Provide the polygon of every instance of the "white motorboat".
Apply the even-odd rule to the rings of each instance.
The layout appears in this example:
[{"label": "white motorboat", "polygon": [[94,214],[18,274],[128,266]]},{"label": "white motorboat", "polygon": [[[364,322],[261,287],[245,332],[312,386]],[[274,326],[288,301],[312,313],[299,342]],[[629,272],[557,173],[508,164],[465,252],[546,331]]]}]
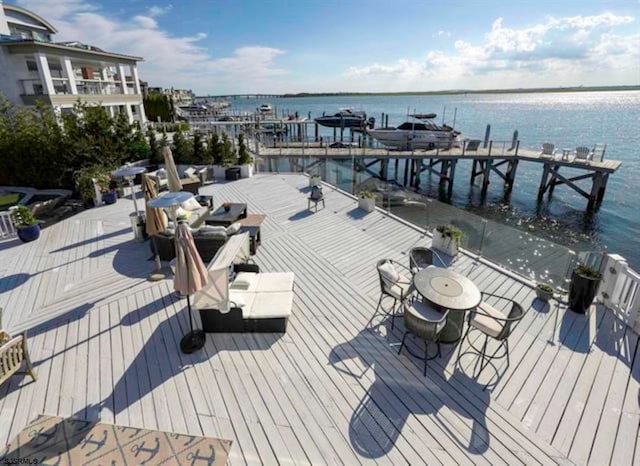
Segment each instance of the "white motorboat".
[{"label": "white motorboat", "polygon": [[440,126],[436,124],[432,121],[437,115],[433,113],[428,114],[419,114],[407,115],[415,121],[408,121],[397,127],[390,127],[374,129],[368,129],[367,133],[386,147],[403,150],[449,148],[457,145],[459,141],[458,137],[460,133],[456,131],[451,127],[444,124]]},{"label": "white motorboat", "polygon": [[273,110],[271,105],[267,103],[268,104],[262,104],[258,109],[259,113],[264,114],[270,114],[274,111]]}]

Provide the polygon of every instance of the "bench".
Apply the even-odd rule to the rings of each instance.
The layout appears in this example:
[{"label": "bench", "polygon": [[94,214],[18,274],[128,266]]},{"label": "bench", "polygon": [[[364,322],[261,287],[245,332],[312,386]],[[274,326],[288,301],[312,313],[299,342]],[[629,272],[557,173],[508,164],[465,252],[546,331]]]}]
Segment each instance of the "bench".
[{"label": "bench", "polygon": [[[31,376],[35,382],[36,376],[28,352],[26,331],[20,335],[13,337],[7,332],[0,328],[0,384],[15,374],[27,374]],[[20,370],[24,362],[26,368],[25,372]],[[0,310],[0,326],[1,324],[1,308]]]}]

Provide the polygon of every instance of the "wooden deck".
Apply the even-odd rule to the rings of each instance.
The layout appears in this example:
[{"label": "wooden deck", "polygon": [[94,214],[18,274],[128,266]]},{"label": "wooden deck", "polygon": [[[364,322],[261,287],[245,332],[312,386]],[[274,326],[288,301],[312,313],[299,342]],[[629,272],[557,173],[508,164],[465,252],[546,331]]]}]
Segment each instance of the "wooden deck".
[{"label": "wooden deck", "polygon": [[529,310],[511,338],[511,364],[487,368],[478,381],[470,377],[474,360],[469,354],[457,368],[454,348],[445,346],[441,358],[430,362],[427,377],[422,377],[421,364],[405,353],[397,355],[403,323],[391,332],[389,319],[373,313],[379,294],[374,262],[384,256],[407,262],[406,250],[431,241],[419,231],[379,212],[363,216],[352,199],[336,191],[327,192],[327,208],[312,214],[306,211],[306,177],[299,175],[259,175],[251,179],[206,187],[200,191],[214,194],[217,206],[223,201],[247,201],[250,212],[267,214],[256,260],[264,270],[296,272],[296,287],[293,314],[286,335],[209,335],[204,351],[188,356],[179,352],[178,343],[187,326],[185,302],[173,296],[170,280],[152,284],[145,279],[152,266],[148,245],[131,241],[128,216],[132,203],[126,198],[113,205],[89,210],[44,230],[39,241],[23,245],[14,240],[0,242],[0,307],[5,307],[4,324],[12,333],[29,328],[29,342],[38,375],[37,383],[17,376],[0,386],[0,442],[2,446],[38,413],[94,419],[126,425],[233,439],[229,464],[572,464],[630,464],[638,462],[640,362],[636,359],[638,336],[598,306],[585,318],[556,305],[540,306],[531,288],[499,270],[462,256],[452,267],[470,277],[483,290],[514,297]]}]

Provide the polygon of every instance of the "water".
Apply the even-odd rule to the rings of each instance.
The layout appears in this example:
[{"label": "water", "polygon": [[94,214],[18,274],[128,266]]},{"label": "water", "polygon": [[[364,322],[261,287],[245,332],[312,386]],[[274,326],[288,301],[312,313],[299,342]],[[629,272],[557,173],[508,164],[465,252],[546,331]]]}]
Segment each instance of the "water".
[{"label": "water", "polygon": [[[552,241],[539,243],[553,250],[553,243],[559,243],[578,250],[606,250],[623,255],[636,270],[640,269],[640,195],[637,190],[640,183],[640,91],[613,92],[467,95],[425,96],[344,96],[274,99],[269,101],[279,114],[298,112],[301,116],[331,114],[343,106],[365,111],[379,121],[382,113],[389,114],[389,125],[397,125],[405,121],[407,111],[438,112],[437,122],[442,122],[442,112],[446,106],[446,123],[453,124],[454,108],[457,108],[455,127],[466,137],[482,139],[487,123],[492,125],[491,139],[511,141],[514,130],[518,130],[522,147],[539,148],[543,142],[553,142],[559,149],[607,143],[606,158],[623,161],[622,167],[610,177],[604,203],[594,215],[585,213],[586,200],[574,191],[562,186],[557,187],[552,200],[537,204],[536,198],[543,165],[524,163],[519,164],[515,187],[510,199],[505,199],[499,176],[494,174],[487,198],[482,202],[479,195],[480,185],[469,186],[470,166],[465,162],[458,163],[452,205],[478,215],[478,225],[467,225],[477,231],[482,228],[479,217],[494,220],[490,225],[509,225],[526,233],[519,239],[529,241],[530,235]],[[438,179],[423,173],[421,184],[421,193],[433,198],[438,197]],[[266,100],[232,100],[232,110],[252,111]],[[403,217],[423,217],[427,213],[406,207]],[[323,128],[323,135],[333,135],[332,130]]]}]

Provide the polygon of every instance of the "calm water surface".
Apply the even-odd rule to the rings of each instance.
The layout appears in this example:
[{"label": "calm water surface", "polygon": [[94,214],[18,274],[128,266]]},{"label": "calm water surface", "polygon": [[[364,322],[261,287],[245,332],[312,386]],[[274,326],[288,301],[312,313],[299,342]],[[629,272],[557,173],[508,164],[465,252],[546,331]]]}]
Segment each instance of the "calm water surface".
[{"label": "calm water surface", "polygon": [[[405,121],[407,111],[434,112],[438,114],[437,122],[442,122],[443,110],[446,106],[445,121],[453,124],[454,109],[457,108],[455,126],[464,136],[482,139],[487,123],[492,125],[491,139],[510,141],[516,128],[523,147],[539,148],[543,142],[552,142],[559,148],[591,147],[596,143],[607,143],[606,158],[623,161],[621,169],[610,177],[604,203],[594,215],[585,214],[586,200],[574,191],[562,186],[556,188],[553,199],[538,205],[536,199],[543,166],[532,163],[520,163],[515,186],[510,199],[504,199],[503,184],[494,173],[488,197],[482,202],[479,195],[480,186],[469,186],[470,165],[458,164],[452,204],[480,215],[578,249],[606,249],[624,256],[636,270],[640,270],[640,91],[617,92],[422,96],[370,96],[312,97],[263,100],[232,100],[232,110],[254,111],[261,103],[270,103],[279,114],[298,112],[301,116],[331,114],[343,106],[365,111],[380,123],[381,113],[389,114],[389,125],[397,125]],[[421,185],[422,192],[431,197],[438,197],[438,180],[424,173]],[[324,129],[324,135],[332,135],[332,130]]]}]

